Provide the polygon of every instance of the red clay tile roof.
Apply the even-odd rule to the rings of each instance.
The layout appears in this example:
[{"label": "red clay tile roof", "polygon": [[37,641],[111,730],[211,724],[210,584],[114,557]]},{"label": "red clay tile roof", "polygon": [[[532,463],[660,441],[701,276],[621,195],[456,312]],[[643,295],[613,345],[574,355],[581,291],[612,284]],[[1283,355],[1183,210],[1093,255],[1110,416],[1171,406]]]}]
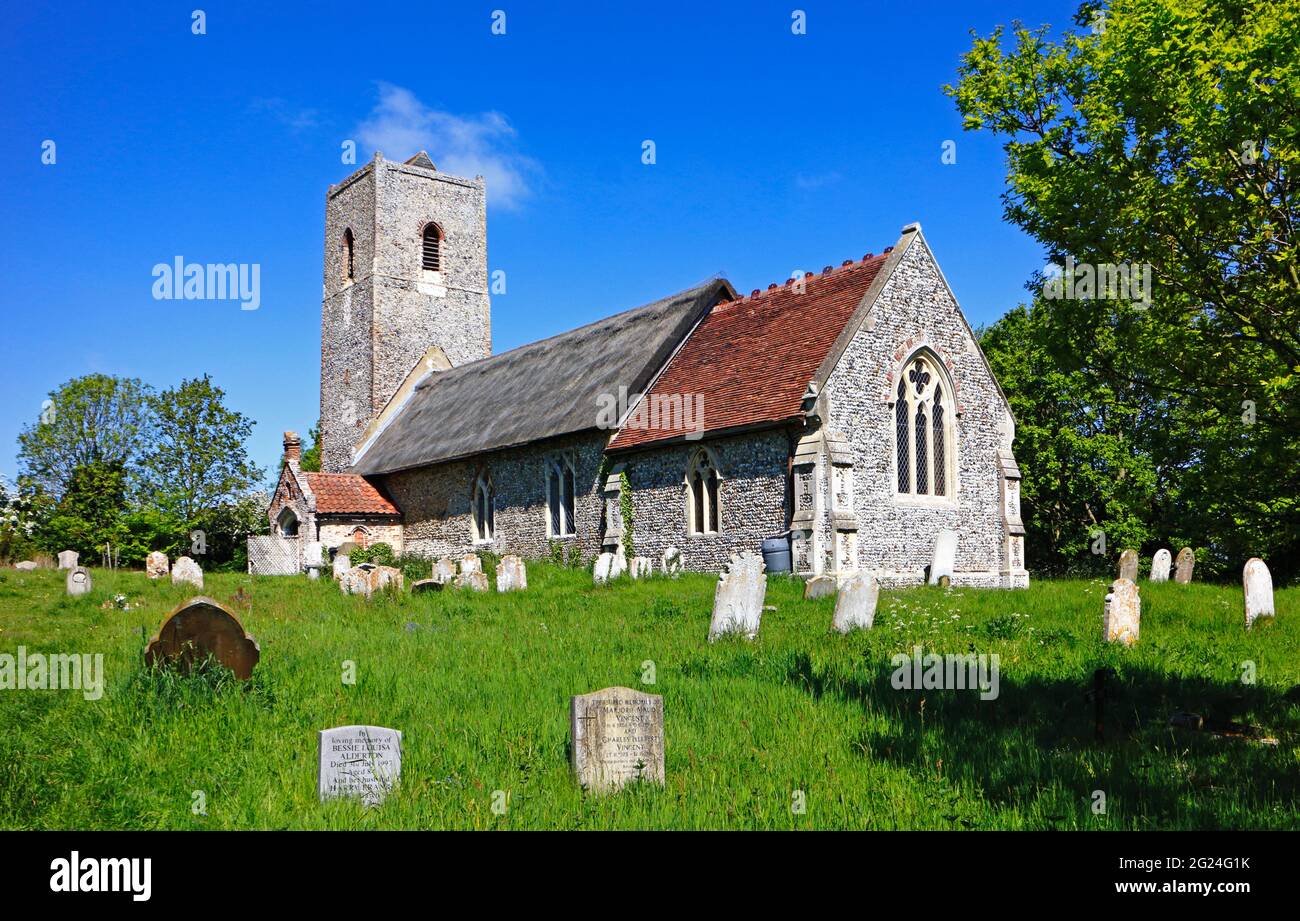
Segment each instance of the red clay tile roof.
[{"label": "red clay tile roof", "polygon": [[[715,306],[686,341],[651,388],[647,398],[703,394],[704,432],[785,421],[799,415],[805,389],[889,256],[884,253],[805,277],[803,294],[790,282]],[[683,436],[680,420],[660,420],[659,427],[623,427],[610,444],[610,450],[627,449]]]},{"label": "red clay tile roof", "polygon": [[399,511],[375,486],[359,474],[304,472],[308,485],[316,497],[316,514],[400,515]]}]

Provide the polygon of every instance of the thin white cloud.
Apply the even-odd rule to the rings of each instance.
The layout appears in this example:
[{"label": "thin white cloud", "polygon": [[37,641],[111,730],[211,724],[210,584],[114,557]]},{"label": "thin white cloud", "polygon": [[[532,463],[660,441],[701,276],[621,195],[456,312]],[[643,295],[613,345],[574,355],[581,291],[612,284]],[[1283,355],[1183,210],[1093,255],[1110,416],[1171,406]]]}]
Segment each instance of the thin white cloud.
[{"label": "thin white cloud", "polygon": [[488,196],[493,205],[516,210],[532,193],[531,181],[540,171],[537,162],[514,150],[516,131],[502,114],[494,111],[476,115],[462,116],[429,108],[408,89],[380,82],[378,102],[367,118],[358,126],[356,133],[361,145],[371,151],[379,150],[392,159],[406,159],[420,150],[427,151],[439,170],[458,175],[484,177]]},{"label": "thin white cloud", "polygon": [[806,174],[800,173],[795,176],[795,183],[797,188],[804,191],[814,190],[838,183],[842,177],[840,173],[836,171],[818,174]]}]

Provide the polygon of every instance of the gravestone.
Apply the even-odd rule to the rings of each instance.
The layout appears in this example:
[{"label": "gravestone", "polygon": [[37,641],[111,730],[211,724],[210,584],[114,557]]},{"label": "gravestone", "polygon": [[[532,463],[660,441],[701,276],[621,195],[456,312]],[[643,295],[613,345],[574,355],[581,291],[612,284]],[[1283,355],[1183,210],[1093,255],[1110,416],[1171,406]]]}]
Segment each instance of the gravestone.
[{"label": "gravestone", "polygon": [[710,642],[724,634],[739,633],[751,639],[758,634],[764,604],[766,585],[765,564],[760,556],[748,550],[732,556],[728,571],[721,575],[715,590],[715,598],[709,636]]},{"label": "gravestone", "polygon": [[487,592],[489,589],[489,583],[486,574],[480,570],[472,570],[468,572],[462,572],[457,578],[455,584],[457,588],[466,589],[481,592]]},{"label": "gravestone", "polygon": [[404,575],[399,568],[381,565],[376,567],[370,574],[371,594],[391,588],[399,593],[404,587]]},{"label": "gravestone", "polygon": [[1110,591],[1105,598],[1103,613],[1103,637],[1106,642],[1120,642],[1127,646],[1132,646],[1139,640],[1141,600],[1137,584],[1128,579],[1117,579],[1111,586]]},{"label": "gravestone", "polygon": [[825,575],[820,575],[807,580],[804,589],[804,600],[812,600],[836,593],[837,583],[833,576]]},{"label": "gravestone", "polygon": [[1137,551],[1133,549],[1126,549],[1121,553],[1119,561],[1118,574],[1119,579],[1127,580],[1135,583],[1138,576],[1138,569],[1139,561]]},{"label": "gravestone", "polygon": [[28,560],[19,562],[14,565],[14,568],[19,571],[28,572],[36,570],[38,566],[36,562]]},{"label": "gravestone", "polygon": [[1246,564],[1243,570],[1243,582],[1246,626],[1249,630],[1261,618],[1275,618],[1273,585],[1270,570],[1260,558],[1252,558]]},{"label": "gravestone", "polygon": [[669,547],[664,550],[661,563],[663,572],[669,576],[675,578],[680,574],[684,567],[684,557],[681,551],[675,547]]},{"label": "gravestone", "polygon": [[210,655],[231,670],[241,680],[249,679],[261,655],[256,640],[246,632],[238,619],[230,610],[211,598],[200,596],[185,601],[170,613],[146,648],[145,661],[149,667],[174,666],[184,675]]},{"label": "gravestone", "polygon": [[482,563],[479,557],[473,554],[467,554],[460,559],[459,564],[459,570],[462,575],[467,573],[478,572],[482,572]]},{"label": "gravestone", "polygon": [[338,797],[355,797],[369,806],[379,806],[400,780],[402,733],[398,730],[375,726],[345,726],[319,731],[318,791],[321,802]]},{"label": "gravestone", "polygon": [[593,583],[598,584],[603,584],[622,575],[626,568],[626,560],[621,552],[602,552],[597,558],[593,571]]},{"label": "gravestone", "polygon": [[318,579],[320,571],[323,567],[323,545],[318,541],[309,541],[304,544],[303,564],[310,579]]},{"label": "gravestone", "polygon": [[58,565],[58,569],[74,569],[78,566],[79,560],[79,553],[71,550],[67,550],[57,553]]},{"label": "gravestone", "polygon": [[369,598],[375,593],[391,588],[400,592],[404,584],[403,573],[397,568],[368,563],[364,563],[352,568],[339,583],[342,593],[360,595]]},{"label": "gravestone", "polygon": [[341,552],[337,552],[332,562],[332,568],[333,578],[340,581],[344,580],[348,575],[352,568],[349,556]]},{"label": "gravestone", "polygon": [[841,633],[847,633],[856,629],[872,629],[879,595],[879,584],[871,573],[859,570],[851,575],[841,584],[836,602],[832,625],[833,629]]},{"label": "gravestone", "polygon": [[579,785],[592,792],[613,792],[634,780],[664,784],[664,742],[663,697],[623,687],[612,687],[571,698],[571,764]]},{"label": "gravestone", "polygon": [[78,566],[69,571],[66,580],[66,591],[71,596],[77,597],[89,593],[92,588],[92,581],[90,573],[86,568]]},{"label": "gravestone", "polygon": [[454,581],[456,576],[456,566],[454,561],[447,557],[443,557],[433,563],[432,578],[435,580],[444,583],[449,583]]},{"label": "gravestone", "polygon": [[1150,576],[1150,581],[1155,582],[1164,582],[1168,581],[1171,567],[1171,555],[1169,550],[1162,548],[1157,551],[1153,556]]},{"label": "gravestone", "polygon": [[428,592],[440,591],[445,587],[445,583],[434,578],[415,581],[412,586],[412,594],[420,594]]},{"label": "gravestone", "polygon": [[188,583],[202,590],[204,584],[202,570],[194,560],[187,556],[181,556],[171,568],[171,576],[173,585]]},{"label": "gravestone", "polygon": [[1185,547],[1179,551],[1176,560],[1174,580],[1180,584],[1188,584],[1192,581],[1195,559],[1195,555],[1191,548]]},{"label": "gravestone", "polygon": [[637,556],[632,559],[629,570],[629,574],[632,579],[639,579],[651,576],[652,568],[651,560],[647,557],[641,556]]},{"label": "gravestone", "polygon": [[950,583],[955,569],[955,560],[958,543],[958,533],[948,528],[940,531],[936,538],[930,568],[928,583],[932,585],[940,584],[940,578],[947,577]]},{"label": "gravestone", "polygon": [[146,558],[145,564],[146,574],[149,579],[154,580],[168,575],[170,570],[170,564],[168,556],[164,553],[160,551],[152,551]]},{"label": "gravestone", "polygon": [[516,555],[509,554],[502,557],[496,568],[496,586],[498,592],[526,590],[527,586],[526,566],[523,559]]}]

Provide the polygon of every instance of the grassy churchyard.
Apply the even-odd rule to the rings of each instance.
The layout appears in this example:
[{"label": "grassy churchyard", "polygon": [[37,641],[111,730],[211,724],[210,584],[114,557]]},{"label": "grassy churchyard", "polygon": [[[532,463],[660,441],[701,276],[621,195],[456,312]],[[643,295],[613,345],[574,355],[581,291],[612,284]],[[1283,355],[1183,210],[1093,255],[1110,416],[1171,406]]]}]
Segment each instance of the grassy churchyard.
[{"label": "grassy churchyard", "polygon": [[[843,636],[828,631],[835,598],[803,601],[800,581],[771,577],[759,639],[706,642],[716,576],[695,575],[593,586],[589,572],[530,562],[528,591],[506,594],[460,591],[365,598],[342,595],[334,582],[207,573],[205,593],[234,610],[262,647],[252,682],[145,671],[143,646],[172,608],[193,592],[134,572],[94,571],[94,591],[78,599],[64,594],[64,572],[0,570],[0,653],[103,653],[106,680],[99,700],[75,690],[10,690],[0,695],[0,827],[7,829],[634,829],[1051,829],[1296,828],[1300,822],[1300,589],[1279,590],[1275,623],[1246,632],[1240,587],[1142,583],[1141,639],[1133,649],[1101,641],[1103,580],[1036,582],[1027,592],[924,588],[882,592],[874,629]],[[569,766],[569,698],[617,684],[663,695],[667,785],[635,784],[614,795],[584,795]],[[403,731],[402,783],[379,808],[317,797],[317,732],[350,723],[387,726]],[[934,652],[999,655],[997,699],[983,700],[978,690],[897,690],[890,658],[918,645]],[[1255,726],[1278,745],[1168,726],[1177,710]],[[1093,678],[1098,668],[1111,668],[1103,708],[1104,741],[1096,738]],[[130,610],[103,607],[125,595]]]}]

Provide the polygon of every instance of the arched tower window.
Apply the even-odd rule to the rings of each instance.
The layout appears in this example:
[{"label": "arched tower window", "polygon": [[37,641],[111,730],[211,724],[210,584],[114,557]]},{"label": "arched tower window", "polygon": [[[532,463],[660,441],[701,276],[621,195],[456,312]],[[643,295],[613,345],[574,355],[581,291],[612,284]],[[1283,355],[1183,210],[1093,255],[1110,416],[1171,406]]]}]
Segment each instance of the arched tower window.
[{"label": "arched tower window", "polygon": [[707,450],[700,450],[693,457],[686,476],[688,507],[688,532],[695,535],[718,533],[720,529],[719,496],[719,474],[715,463]]},{"label": "arched tower window", "polygon": [[421,264],[423,271],[441,272],[441,248],[443,237],[443,233],[436,223],[430,222],[423,227],[422,236]]},{"label": "arched tower window", "polygon": [[948,498],[952,492],[956,442],[953,430],[952,391],[946,376],[931,355],[921,353],[906,361],[896,394],[895,410],[897,491],[900,496]]},{"label": "arched tower window", "polygon": [[488,542],[494,539],[495,526],[494,517],[495,496],[491,476],[485,473],[477,477],[474,486],[472,504],[473,534],[475,542]]},{"label": "arched tower window", "polygon": [[342,249],[343,251],[343,261],[344,281],[351,283],[354,279],[354,239],[353,234],[350,228],[346,228],[343,235]]}]

